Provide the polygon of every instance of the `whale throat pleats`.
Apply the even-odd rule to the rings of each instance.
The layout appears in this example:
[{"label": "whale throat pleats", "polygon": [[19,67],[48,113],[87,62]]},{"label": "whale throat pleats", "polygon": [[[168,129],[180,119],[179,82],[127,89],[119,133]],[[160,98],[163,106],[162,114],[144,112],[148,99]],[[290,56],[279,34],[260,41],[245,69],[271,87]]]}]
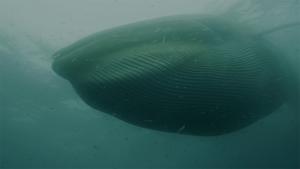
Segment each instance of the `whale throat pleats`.
[{"label": "whale throat pleats", "polygon": [[143,127],[163,131],[197,135],[219,135],[238,130],[269,114],[283,103],[284,87],[284,73],[278,63],[280,58],[265,44],[264,40],[257,37],[237,25],[212,17],[190,16],[174,16],[139,22],[111,29],[90,36],[58,52],[52,68],[59,74],[70,81],[77,92],[85,102],[96,109],[114,116],[129,123]]}]

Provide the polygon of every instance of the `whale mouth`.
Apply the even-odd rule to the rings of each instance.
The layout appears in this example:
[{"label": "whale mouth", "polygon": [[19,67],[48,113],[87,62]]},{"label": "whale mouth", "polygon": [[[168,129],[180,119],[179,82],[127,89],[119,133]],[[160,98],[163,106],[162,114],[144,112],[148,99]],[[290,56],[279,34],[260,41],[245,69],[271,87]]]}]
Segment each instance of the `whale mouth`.
[{"label": "whale mouth", "polygon": [[162,42],[164,43],[137,44],[133,44],[126,48],[115,49],[114,51],[100,50],[95,53],[91,53],[90,51],[82,52],[80,50],[76,49],[72,52],[59,51],[54,54],[55,59],[52,65],[54,71],[61,76],[71,81],[86,81],[98,83],[110,83],[110,84],[132,78],[137,78],[150,75],[157,74],[172,68],[179,64],[183,64],[187,60],[193,59],[197,55],[205,55],[205,47],[202,43]]},{"label": "whale mouth", "polygon": [[69,58],[68,58],[60,53],[61,52],[58,52],[53,55],[54,61],[52,64],[52,68],[54,71],[56,73],[64,78],[69,79],[72,75],[72,74],[71,70],[75,70],[74,63],[70,62]]},{"label": "whale mouth", "polygon": [[60,56],[62,55],[58,52],[57,52],[52,56],[54,60],[51,66],[52,66],[52,70],[59,75],[65,78],[69,77],[67,75],[67,74],[62,73],[64,69],[66,66],[67,61],[63,62],[63,56]]},{"label": "whale mouth", "polygon": [[53,56],[54,60],[52,64],[52,68],[57,74],[66,79],[71,81],[74,80],[76,81],[76,79],[79,80],[88,72],[90,68],[94,63],[94,62],[89,54],[90,53],[83,53],[78,49],[77,49],[70,51],[65,51],[65,49],[62,49],[54,54]]}]

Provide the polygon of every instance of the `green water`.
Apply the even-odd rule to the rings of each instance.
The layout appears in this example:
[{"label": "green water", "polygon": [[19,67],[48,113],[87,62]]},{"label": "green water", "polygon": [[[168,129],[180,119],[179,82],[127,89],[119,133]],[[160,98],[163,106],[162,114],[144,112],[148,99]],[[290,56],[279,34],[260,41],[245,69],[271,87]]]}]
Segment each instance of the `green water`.
[{"label": "green water", "polygon": [[[0,7],[0,168],[299,168],[299,116],[285,105],[267,117],[242,130],[230,134],[213,137],[190,136],[160,132],[137,127],[121,121],[111,116],[93,109],[84,103],[75,92],[69,83],[54,73],[51,69],[52,60],[51,55],[57,50],[92,33],[119,25],[141,20],[168,15],[198,13],[221,14],[227,13],[238,20],[250,23],[257,32],[269,29],[282,24],[300,21],[300,0],[199,0],[148,0],[88,0],[84,1],[74,0],[57,0],[47,1],[29,0],[25,1],[11,0],[0,0]],[[300,35],[299,27],[285,30],[271,34],[266,37],[288,60],[293,62],[295,66],[299,65],[300,49]]]}]

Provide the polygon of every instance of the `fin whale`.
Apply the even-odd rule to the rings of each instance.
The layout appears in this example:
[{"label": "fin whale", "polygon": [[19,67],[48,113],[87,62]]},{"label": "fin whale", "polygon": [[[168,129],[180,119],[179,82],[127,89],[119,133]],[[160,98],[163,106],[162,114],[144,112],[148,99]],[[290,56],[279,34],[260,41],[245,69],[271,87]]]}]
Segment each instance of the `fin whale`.
[{"label": "fin whale", "polygon": [[285,102],[287,73],[286,66],[282,66],[282,56],[273,50],[268,42],[257,36],[247,27],[222,18],[208,16],[188,15],[158,18],[129,24],[102,31],[87,37],[55,53],[52,67],[55,72],[69,81],[80,96],[87,104],[96,109],[114,116],[119,119],[141,127],[162,131],[193,135],[211,136],[224,134],[239,130],[270,114]]}]

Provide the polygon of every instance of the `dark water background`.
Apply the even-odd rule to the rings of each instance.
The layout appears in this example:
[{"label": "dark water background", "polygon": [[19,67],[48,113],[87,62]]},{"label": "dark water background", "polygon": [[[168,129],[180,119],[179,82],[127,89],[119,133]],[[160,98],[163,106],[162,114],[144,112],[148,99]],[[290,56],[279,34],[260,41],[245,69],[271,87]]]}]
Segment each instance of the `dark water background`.
[{"label": "dark water background", "polygon": [[[0,168],[174,168],[299,168],[299,116],[284,106],[267,117],[244,129],[231,134],[214,137],[201,137],[172,134],[149,130],[133,126],[90,108],[76,94],[69,83],[52,72],[50,65],[52,61],[51,54],[55,51],[87,35],[107,28],[132,22],[166,15],[195,13],[224,14],[248,23],[258,32],[291,22],[300,21],[300,0],[148,0],[50,0],[0,0]],[[300,65],[300,27],[295,27],[271,34],[266,37],[274,46],[282,51],[287,59],[293,62],[295,66]]]}]

